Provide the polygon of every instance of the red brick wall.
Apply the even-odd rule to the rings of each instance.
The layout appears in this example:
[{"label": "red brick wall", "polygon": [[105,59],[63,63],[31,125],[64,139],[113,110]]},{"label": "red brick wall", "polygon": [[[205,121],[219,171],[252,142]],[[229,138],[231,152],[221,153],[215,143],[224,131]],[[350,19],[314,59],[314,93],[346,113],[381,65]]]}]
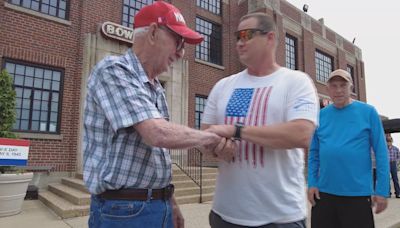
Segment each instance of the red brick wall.
[{"label": "red brick wall", "polygon": [[322,35],[322,28],[321,24],[317,21],[313,20],[311,20],[311,24],[312,30],[313,32],[319,34],[321,37]]},{"label": "red brick wall", "polygon": [[[275,24],[276,22],[277,27],[277,31],[279,35],[278,37],[279,39],[276,56],[277,63],[282,66],[286,66],[286,62],[285,47],[285,33],[283,29],[283,25],[282,16],[280,15],[275,15]],[[273,13],[272,12],[268,15],[271,15],[271,17],[274,17]]]},{"label": "red brick wall", "polygon": [[305,29],[303,29],[303,39],[302,45],[299,45],[299,47],[302,46],[302,48],[299,48],[300,58],[301,59],[303,59],[304,63],[304,69],[303,67],[304,72],[305,72],[310,75],[310,77],[314,80],[314,84],[316,82],[315,73],[315,49],[313,39],[313,34],[309,31]]},{"label": "red brick wall", "polygon": [[239,58],[236,51],[236,39],[232,34],[237,30],[237,26],[239,25],[240,18],[246,14],[247,14],[248,10],[247,6],[247,2],[243,3],[238,6],[235,4],[231,2],[228,7],[229,7],[228,11],[229,15],[228,14],[228,19],[230,22],[230,32],[231,36],[225,41],[228,42],[228,50],[225,50],[228,52],[228,56],[226,57],[228,62],[227,64],[230,73],[235,73],[240,71],[244,69],[246,67],[240,63]]},{"label": "red brick wall", "polygon": [[1,23],[0,30],[0,55],[3,59],[10,58],[27,62],[62,68],[64,71],[61,123],[60,132],[63,137],[63,140],[41,140],[31,139],[31,148],[29,158],[29,165],[52,165],[59,171],[71,171],[75,169],[76,155],[75,147],[77,139],[77,131],[78,109],[79,99],[77,87],[77,75],[80,71],[77,62],[76,58],[79,46],[79,26],[80,20],[79,13],[79,1],[72,0],[69,17],[72,25],[70,26],[9,9],[4,6],[4,1],[0,1],[0,19]]},{"label": "red brick wall", "polygon": [[334,32],[326,28],[326,38],[333,43],[336,43],[336,36]]},{"label": "red brick wall", "polygon": [[366,88],[365,81],[365,73],[364,62],[358,60],[357,62],[357,66],[355,70],[355,72],[356,72],[359,84],[359,99],[362,101],[367,101],[366,98],[366,93],[365,86]]},{"label": "red brick wall", "polygon": [[280,9],[283,14],[296,21],[300,23],[301,21],[301,12],[298,11],[294,6],[289,3],[285,1],[281,1],[280,4]]},{"label": "red brick wall", "polygon": [[336,63],[335,65],[337,70],[338,68],[346,70],[347,68],[347,64],[348,64],[345,58],[345,52],[339,48],[337,48],[337,55],[335,59],[336,59]]}]

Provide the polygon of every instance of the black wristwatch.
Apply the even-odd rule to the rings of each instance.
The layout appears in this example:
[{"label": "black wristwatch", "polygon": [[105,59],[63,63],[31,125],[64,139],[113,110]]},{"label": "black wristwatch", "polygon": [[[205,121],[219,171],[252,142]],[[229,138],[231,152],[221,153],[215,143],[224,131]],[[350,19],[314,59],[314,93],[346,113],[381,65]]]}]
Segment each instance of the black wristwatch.
[{"label": "black wristwatch", "polygon": [[234,140],[239,140],[240,142],[241,138],[241,131],[244,126],[244,124],[240,122],[236,122],[234,126],[235,126],[235,131],[233,137]]}]

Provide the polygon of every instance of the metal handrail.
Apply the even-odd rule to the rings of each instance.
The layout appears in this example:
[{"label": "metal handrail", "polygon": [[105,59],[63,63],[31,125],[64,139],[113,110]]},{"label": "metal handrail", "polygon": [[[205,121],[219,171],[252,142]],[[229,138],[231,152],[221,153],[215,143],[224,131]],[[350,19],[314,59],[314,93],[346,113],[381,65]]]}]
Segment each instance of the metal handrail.
[{"label": "metal handrail", "polygon": [[203,159],[202,154],[198,149],[192,148],[190,149],[181,150],[173,149],[175,150],[170,150],[171,157],[174,164],[184,173],[199,187],[200,193],[199,192],[200,199],[200,203],[202,203],[202,175]]}]

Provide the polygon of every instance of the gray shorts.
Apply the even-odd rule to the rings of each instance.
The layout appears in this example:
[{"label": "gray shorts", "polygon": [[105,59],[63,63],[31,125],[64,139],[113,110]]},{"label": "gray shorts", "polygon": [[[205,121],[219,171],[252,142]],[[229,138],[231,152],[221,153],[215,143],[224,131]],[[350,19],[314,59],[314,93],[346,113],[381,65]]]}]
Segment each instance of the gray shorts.
[{"label": "gray shorts", "polygon": [[[223,220],[219,215],[215,213],[211,210],[210,214],[209,215],[209,221],[211,228],[248,228],[248,226],[246,226],[236,225]],[[306,228],[306,219],[290,223],[278,224],[273,223],[260,226],[257,226],[257,228]]]}]

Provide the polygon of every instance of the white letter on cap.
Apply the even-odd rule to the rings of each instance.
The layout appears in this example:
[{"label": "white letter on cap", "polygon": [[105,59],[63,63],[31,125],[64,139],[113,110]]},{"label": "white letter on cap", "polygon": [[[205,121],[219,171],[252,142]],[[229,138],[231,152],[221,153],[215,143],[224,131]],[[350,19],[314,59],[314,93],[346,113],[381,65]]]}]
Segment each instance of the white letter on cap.
[{"label": "white letter on cap", "polygon": [[183,15],[177,12],[174,12],[175,18],[176,16],[176,21],[186,24],[183,16],[181,16]]}]

